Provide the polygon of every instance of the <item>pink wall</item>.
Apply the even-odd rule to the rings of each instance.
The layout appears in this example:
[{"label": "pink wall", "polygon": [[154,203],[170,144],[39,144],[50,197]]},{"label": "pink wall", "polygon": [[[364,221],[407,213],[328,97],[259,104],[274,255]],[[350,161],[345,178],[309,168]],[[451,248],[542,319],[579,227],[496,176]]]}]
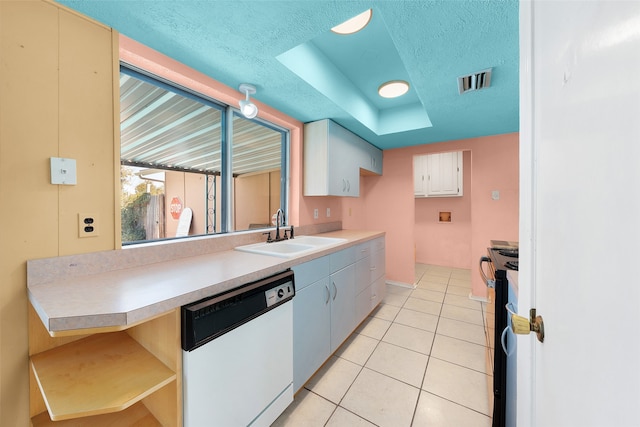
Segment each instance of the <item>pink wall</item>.
[{"label": "pink wall", "polygon": [[[383,175],[379,177],[362,177],[361,198],[343,201],[343,227],[381,230],[386,232],[387,280],[409,283],[414,283],[414,263],[417,256],[419,261],[470,268],[472,272],[473,295],[481,297],[486,296],[486,289],[479,276],[475,271],[479,258],[484,255],[491,239],[518,240],[518,133],[476,138],[388,150],[383,153]],[[465,196],[457,202],[442,200],[430,205],[422,206],[423,201],[415,201],[413,194],[413,155],[458,150],[470,152],[470,173],[465,169]],[[454,212],[453,224],[429,224],[432,210],[447,206]],[[500,191],[500,200],[492,200],[491,193],[494,189]],[[452,255],[451,251],[461,251],[460,256]],[[461,212],[458,220],[455,212]]]},{"label": "pink wall", "polygon": [[[470,268],[471,248],[471,151],[463,151],[463,197],[416,198],[414,203],[415,209],[415,219],[414,230],[416,254],[416,262],[428,264],[465,268]],[[441,211],[451,212],[451,223],[439,222],[439,215]]]}]

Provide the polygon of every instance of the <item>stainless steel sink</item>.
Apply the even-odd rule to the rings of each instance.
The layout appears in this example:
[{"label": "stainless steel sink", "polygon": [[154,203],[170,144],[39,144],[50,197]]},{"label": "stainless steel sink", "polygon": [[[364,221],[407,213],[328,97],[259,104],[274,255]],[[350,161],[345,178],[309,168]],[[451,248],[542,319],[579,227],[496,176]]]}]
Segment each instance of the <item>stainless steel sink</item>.
[{"label": "stainless steel sink", "polygon": [[301,255],[341,243],[346,241],[346,239],[315,236],[300,236],[293,239],[269,243],[264,242],[236,247],[235,250],[279,257],[287,258]]}]

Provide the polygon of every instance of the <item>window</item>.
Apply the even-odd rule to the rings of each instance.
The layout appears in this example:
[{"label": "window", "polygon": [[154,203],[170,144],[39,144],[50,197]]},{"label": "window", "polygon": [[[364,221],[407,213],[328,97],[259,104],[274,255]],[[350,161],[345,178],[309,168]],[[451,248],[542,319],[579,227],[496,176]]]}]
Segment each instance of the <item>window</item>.
[{"label": "window", "polygon": [[121,143],[121,181],[122,185],[121,208],[123,245],[153,240],[271,227],[271,216],[280,208],[286,212],[288,188],[287,184],[289,131],[258,119],[249,120],[240,115],[236,109],[122,65],[120,79]]}]

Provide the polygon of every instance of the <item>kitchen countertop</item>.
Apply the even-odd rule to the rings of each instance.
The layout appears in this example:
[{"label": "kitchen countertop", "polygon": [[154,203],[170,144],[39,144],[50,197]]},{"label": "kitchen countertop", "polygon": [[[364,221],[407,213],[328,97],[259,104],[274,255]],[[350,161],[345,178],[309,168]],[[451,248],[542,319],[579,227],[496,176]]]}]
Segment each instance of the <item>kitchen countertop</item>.
[{"label": "kitchen countertop", "polygon": [[[340,230],[320,234],[321,236],[343,238],[345,242],[320,249],[297,257],[285,258],[228,250],[181,258],[168,261],[121,267],[116,266],[96,273],[76,275],[55,274],[52,280],[43,279],[56,260],[52,259],[28,261],[28,297],[46,328],[52,336],[74,334],[99,330],[122,330],[181,306],[217,294],[339,250],[385,235],[382,231]],[[83,255],[74,257],[74,263],[82,263]],[[97,262],[94,254],[91,262]],[[123,249],[114,252],[124,253]],[[29,281],[29,275],[35,278]]]}]

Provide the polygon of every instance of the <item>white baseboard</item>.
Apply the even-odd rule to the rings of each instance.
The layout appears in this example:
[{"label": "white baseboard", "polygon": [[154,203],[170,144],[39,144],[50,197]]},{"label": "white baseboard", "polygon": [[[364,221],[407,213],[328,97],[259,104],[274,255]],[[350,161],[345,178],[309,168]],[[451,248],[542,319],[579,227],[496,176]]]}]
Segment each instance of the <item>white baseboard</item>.
[{"label": "white baseboard", "polygon": [[411,284],[402,282],[394,281],[387,280],[386,283],[387,284],[405,288],[414,289],[418,286],[415,284]]},{"label": "white baseboard", "polygon": [[491,302],[490,301],[487,297],[482,297],[476,296],[471,293],[469,295],[469,299],[476,301],[487,303]]}]

